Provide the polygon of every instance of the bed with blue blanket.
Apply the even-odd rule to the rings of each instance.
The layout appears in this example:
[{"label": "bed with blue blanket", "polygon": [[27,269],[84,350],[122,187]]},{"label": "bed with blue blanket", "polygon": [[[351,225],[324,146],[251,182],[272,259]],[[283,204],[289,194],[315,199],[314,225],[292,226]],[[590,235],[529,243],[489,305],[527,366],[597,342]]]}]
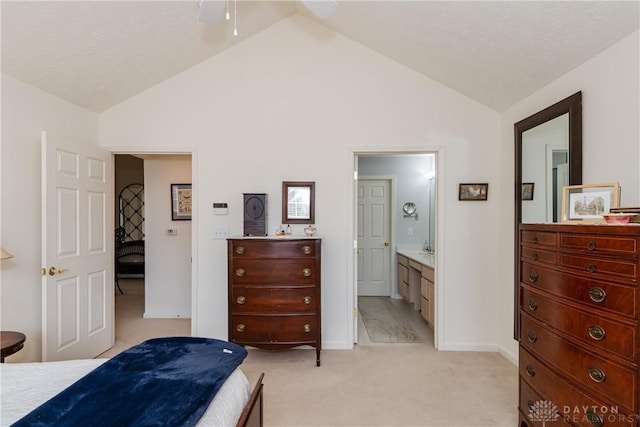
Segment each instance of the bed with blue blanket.
[{"label": "bed with blue blanket", "polygon": [[1,364],[0,369],[1,388],[0,407],[0,425],[5,426],[211,426],[262,426],[262,374],[253,390],[239,367],[247,353],[243,347],[225,341],[191,337],[152,338],[109,359],[96,359],[54,362]]}]

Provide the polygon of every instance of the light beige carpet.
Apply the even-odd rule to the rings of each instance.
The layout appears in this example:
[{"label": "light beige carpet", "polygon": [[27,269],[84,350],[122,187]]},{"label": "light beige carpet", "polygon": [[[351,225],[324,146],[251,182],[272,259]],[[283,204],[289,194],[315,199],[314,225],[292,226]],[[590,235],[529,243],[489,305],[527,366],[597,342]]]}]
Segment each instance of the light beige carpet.
[{"label": "light beige carpet", "polygon": [[[322,364],[316,368],[314,349],[296,349],[284,352],[273,352],[251,349],[241,368],[253,386],[261,373],[265,372],[264,405],[265,427],[375,427],[461,427],[465,426],[486,427],[512,427],[517,425],[517,405],[518,391],[517,368],[498,353],[470,352],[439,352],[433,348],[433,331],[423,343],[372,344],[359,318],[358,343],[353,350],[323,350],[321,354]],[[116,346],[102,357],[109,357],[132,345],[156,336],[187,335],[191,332],[188,319],[142,319],[144,308],[143,281],[126,281],[125,296],[116,295]]]}]

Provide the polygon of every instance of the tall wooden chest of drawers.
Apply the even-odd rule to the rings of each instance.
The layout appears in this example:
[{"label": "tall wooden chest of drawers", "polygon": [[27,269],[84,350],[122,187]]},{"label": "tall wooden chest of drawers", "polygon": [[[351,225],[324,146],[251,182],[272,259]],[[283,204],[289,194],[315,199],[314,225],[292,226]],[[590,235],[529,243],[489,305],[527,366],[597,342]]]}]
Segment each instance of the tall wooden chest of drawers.
[{"label": "tall wooden chest of drawers", "polygon": [[234,238],[228,240],[228,284],[229,340],[235,343],[270,350],[282,350],[305,345],[316,347],[316,364],[320,367],[321,335],[321,238],[277,238]]},{"label": "tall wooden chest of drawers", "polygon": [[519,304],[519,426],[638,426],[640,418],[639,370],[640,354],[639,333],[640,299],[638,286],[640,262],[640,225],[522,224],[519,231],[520,251]]}]

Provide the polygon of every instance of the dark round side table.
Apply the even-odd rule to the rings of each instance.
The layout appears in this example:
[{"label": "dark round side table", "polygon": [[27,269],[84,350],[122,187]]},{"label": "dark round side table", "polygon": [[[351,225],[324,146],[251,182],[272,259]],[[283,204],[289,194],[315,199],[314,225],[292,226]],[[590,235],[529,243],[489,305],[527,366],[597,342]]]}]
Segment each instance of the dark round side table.
[{"label": "dark round side table", "polygon": [[0,363],[4,363],[5,358],[17,352],[23,348],[26,337],[23,333],[11,331],[0,331],[1,350],[0,359]]}]

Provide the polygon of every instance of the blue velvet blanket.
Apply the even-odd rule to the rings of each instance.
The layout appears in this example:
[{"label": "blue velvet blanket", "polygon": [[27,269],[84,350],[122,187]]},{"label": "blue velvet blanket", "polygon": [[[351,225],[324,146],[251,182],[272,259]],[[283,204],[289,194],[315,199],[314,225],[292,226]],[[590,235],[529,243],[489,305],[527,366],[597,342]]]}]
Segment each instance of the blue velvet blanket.
[{"label": "blue velvet blanket", "polygon": [[194,426],[202,416],[215,395],[232,372],[240,365],[247,353],[243,347],[224,341],[211,339],[187,337],[172,337],[148,340],[123,352],[109,360],[15,423],[17,426]]}]

